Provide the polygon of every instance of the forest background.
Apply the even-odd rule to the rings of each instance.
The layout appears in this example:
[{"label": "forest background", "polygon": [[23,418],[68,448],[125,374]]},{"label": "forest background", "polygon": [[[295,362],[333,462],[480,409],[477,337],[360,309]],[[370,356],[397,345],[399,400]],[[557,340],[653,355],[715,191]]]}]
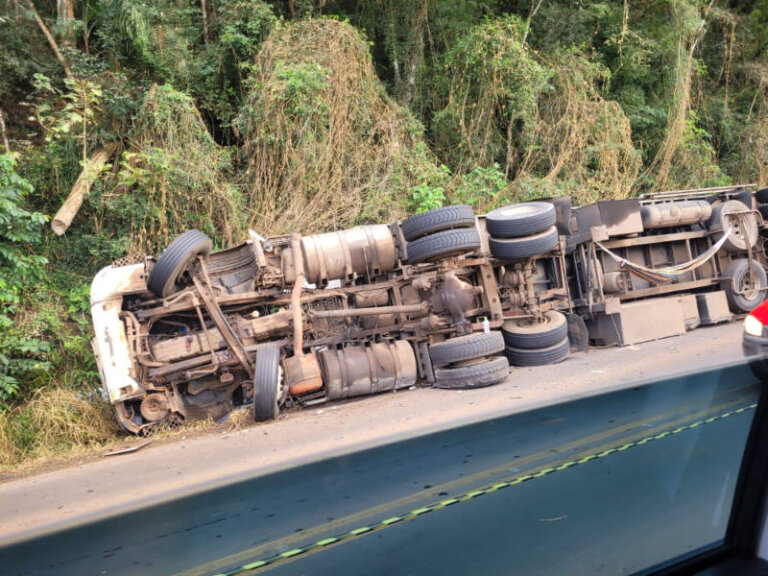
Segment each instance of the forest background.
[{"label": "forest background", "polygon": [[[768,0],[738,2],[685,0],[163,0],[0,0],[0,425],[0,468],[113,442],[119,433],[110,408],[101,398],[98,374],[90,347],[89,284],[97,269],[159,252],[176,234],[193,227],[207,232],[220,248],[243,240],[249,226],[264,235],[290,231],[317,232],[368,222],[379,222],[451,203],[470,203],[478,211],[531,198],[570,194],[577,204],[665,189],[768,182]],[[85,171],[90,192],[63,236],[54,235],[49,224],[89,160],[101,153],[107,163]]]}]

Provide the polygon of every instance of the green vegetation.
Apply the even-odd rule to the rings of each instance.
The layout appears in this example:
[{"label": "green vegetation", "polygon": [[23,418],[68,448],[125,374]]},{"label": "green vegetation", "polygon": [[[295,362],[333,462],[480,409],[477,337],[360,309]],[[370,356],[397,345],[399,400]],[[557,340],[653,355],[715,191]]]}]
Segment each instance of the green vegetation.
[{"label": "green vegetation", "polygon": [[[161,0],[146,3],[124,0],[11,0],[0,4],[0,308],[0,465],[51,455],[51,445],[71,447],[105,442],[117,432],[100,397],[98,376],[89,346],[88,287],[96,270],[114,261],[160,251],[174,235],[192,226],[204,230],[221,248],[243,239],[248,226],[263,234],[322,230],[397,217],[451,203],[470,203],[478,212],[513,201],[570,193],[576,203],[631,196],[649,190],[768,181],[768,1],[668,0],[572,2],[564,0]],[[54,236],[46,223],[64,202],[87,160],[104,147],[115,151],[106,165],[90,177],[94,184],[64,237]]]},{"label": "green vegetation", "polygon": [[30,337],[14,329],[14,319],[19,315],[24,289],[43,280],[44,271],[43,266],[47,263],[46,258],[30,253],[30,245],[41,239],[41,226],[46,220],[42,214],[28,211],[24,208],[25,198],[32,190],[31,185],[15,171],[16,161],[11,154],[0,155],[0,402],[7,401],[18,392],[23,378],[27,374],[49,368],[48,364],[43,358],[49,347],[48,343],[36,337]]}]

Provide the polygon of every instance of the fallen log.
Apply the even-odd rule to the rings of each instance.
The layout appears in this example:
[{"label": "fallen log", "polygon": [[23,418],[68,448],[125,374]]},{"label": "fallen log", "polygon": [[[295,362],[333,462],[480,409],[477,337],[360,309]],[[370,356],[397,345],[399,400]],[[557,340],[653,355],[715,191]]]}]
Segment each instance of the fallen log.
[{"label": "fallen log", "polygon": [[73,186],[67,198],[50,223],[55,234],[60,236],[65,233],[81,206],[84,198],[89,192],[94,181],[109,159],[117,149],[117,144],[111,144],[100,149],[88,160]]}]

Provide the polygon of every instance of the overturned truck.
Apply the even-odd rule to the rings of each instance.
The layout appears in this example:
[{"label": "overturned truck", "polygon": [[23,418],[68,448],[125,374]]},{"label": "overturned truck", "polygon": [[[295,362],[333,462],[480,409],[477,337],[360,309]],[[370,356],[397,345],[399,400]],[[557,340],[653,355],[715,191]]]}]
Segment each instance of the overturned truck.
[{"label": "overturned truck", "polygon": [[491,385],[507,379],[511,366],[532,366],[563,361],[572,349],[590,344],[628,344],[679,333],[698,325],[723,321],[753,308],[766,296],[763,203],[768,203],[768,188],[754,192],[745,186],[653,194],[630,200],[604,201],[574,209],[568,197],[510,205],[477,217],[470,206],[447,206],[385,225],[368,225],[335,232],[303,236],[293,234],[264,238],[253,232],[238,246],[212,253],[212,240],[194,229],[177,237],[157,259],[103,268],[93,280],[90,300],[95,333],[93,344],[103,383],[122,427],[137,434],[163,422],[225,417],[234,406],[251,405],[256,421],[274,419],[282,407],[313,404],[403,388],[422,382],[438,388],[470,388]]}]

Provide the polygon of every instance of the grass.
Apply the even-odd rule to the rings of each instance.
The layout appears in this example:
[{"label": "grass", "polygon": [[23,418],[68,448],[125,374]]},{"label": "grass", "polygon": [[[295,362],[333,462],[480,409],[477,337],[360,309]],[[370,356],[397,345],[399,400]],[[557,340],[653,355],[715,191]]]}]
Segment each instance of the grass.
[{"label": "grass", "polygon": [[28,402],[4,411],[0,430],[0,467],[6,469],[33,462],[47,460],[64,455],[71,455],[104,447],[118,440],[120,432],[111,407],[102,401],[89,398],[80,392],[65,388],[37,389]]},{"label": "grass", "polygon": [[[121,429],[116,420],[112,406],[98,398],[88,398],[80,392],[63,388],[39,389],[27,403],[0,412],[0,473],[13,477],[42,472],[66,466],[76,460],[81,461],[103,456],[107,452],[133,444],[136,437]],[[227,420],[218,424],[208,419],[189,422],[181,426],[173,425],[160,426],[152,431],[150,437],[156,443],[171,442],[213,432],[229,433],[251,427],[254,423],[250,409],[246,407],[233,410]]]}]

